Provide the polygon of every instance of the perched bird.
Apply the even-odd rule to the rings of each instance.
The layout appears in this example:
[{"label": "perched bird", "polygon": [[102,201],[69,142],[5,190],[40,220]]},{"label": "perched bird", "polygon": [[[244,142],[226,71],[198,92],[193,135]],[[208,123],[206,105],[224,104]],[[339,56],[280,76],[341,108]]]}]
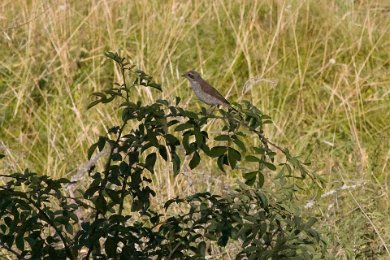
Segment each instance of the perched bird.
[{"label": "perched bird", "polygon": [[182,76],[188,79],[190,83],[193,90],[198,98],[205,103],[209,105],[221,105],[229,109],[230,110],[231,109],[235,110],[225,98],[213,87],[206,81],[202,78],[198,72],[194,71],[189,71],[182,75]]}]

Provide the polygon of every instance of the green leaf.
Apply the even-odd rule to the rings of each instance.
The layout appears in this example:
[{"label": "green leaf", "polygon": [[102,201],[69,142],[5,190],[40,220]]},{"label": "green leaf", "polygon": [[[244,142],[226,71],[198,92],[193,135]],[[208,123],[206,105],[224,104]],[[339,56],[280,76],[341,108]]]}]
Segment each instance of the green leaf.
[{"label": "green leaf", "polygon": [[207,233],[206,232],[205,237],[212,241],[216,241],[217,240],[217,236],[214,234],[210,233]]},{"label": "green leaf", "polygon": [[129,161],[129,165],[132,165],[138,162],[139,162],[139,152],[137,151],[131,151],[133,152],[129,152],[128,155]]},{"label": "green leaf", "polygon": [[150,154],[146,157],[145,164],[147,169],[152,173],[154,173],[154,169],[155,163],[157,158],[156,153],[152,153]]},{"label": "green leaf", "polygon": [[205,241],[201,241],[198,245],[197,252],[198,255],[202,257],[205,257],[206,255],[206,245]]},{"label": "green leaf", "polygon": [[98,140],[97,144],[99,151],[102,151],[103,150],[106,143],[106,137],[100,136]]},{"label": "green leaf", "polygon": [[141,210],[144,204],[144,201],[142,201],[139,199],[134,199],[132,204],[131,209],[132,212],[139,211]]},{"label": "green leaf", "polygon": [[9,227],[13,226],[14,224],[11,218],[7,216],[7,217],[4,218],[4,223]]},{"label": "green leaf", "polygon": [[257,194],[259,197],[263,208],[268,208],[268,200],[267,198],[262,192],[258,191]]},{"label": "green leaf", "polygon": [[167,150],[165,146],[161,145],[160,145],[158,149],[160,155],[166,162],[168,158],[167,154]]},{"label": "green leaf", "polygon": [[235,135],[231,138],[233,138],[233,142],[243,151],[245,152],[246,150],[245,144],[236,136]]},{"label": "green leaf", "polygon": [[16,246],[19,250],[24,251],[24,237],[23,235],[25,234],[18,234],[15,239],[15,242]]},{"label": "green leaf", "polygon": [[220,135],[216,137],[215,136],[214,140],[219,141],[230,141],[231,137],[228,135]]},{"label": "green leaf", "polygon": [[260,147],[255,147],[253,148],[255,152],[255,153],[263,155],[265,155],[265,151],[266,152],[264,148]]},{"label": "green leaf", "polygon": [[276,169],[276,166],[274,164],[267,162],[263,160],[261,162],[269,169],[273,171],[277,170]]},{"label": "green leaf", "polygon": [[194,145],[190,145],[189,140],[192,135],[191,132],[193,131],[186,131],[183,135],[182,143],[187,155],[191,154],[195,149]]},{"label": "green leaf", "polygon": [[178,120],[174,119],[172,120],[167,122],[167,126],[170,127],[179,123],[180,123]]},{"label": "green leaf", "polygon": [[166,100],[162,99],[158,99],[157,101],[156,99],[156,103],[163,104],[161,105],[169,106],[169,102]]},{"label": "green leaf", "polygon": [[236,167],[237,161],[240,161],[241,159],[241,154],[236,150],[230,147],[228,149],[228,154],[227,152],[229,164],[231,167],[231,169],[234,169]]},{"label": "green leaf", "polygon": [[249,155],[245,157],[245,160],[248,162],[258,162],[262,161],[258,158],[252,155]]},{"label": "green leaf", "polygon": [[88,110],[93,107],[102,102],[102,100],[100,99],[98,100],[96,100],[92,102],[87,106],[87,110]]},{"label": "green leaf", "polygon": [[7,229],[6,225],[2,224],[1,223],[0,228],[3,233],[5,233]]},{"label": "green leaf", "polygon": [[116,254],[117,244],[115,242],[114,238],[107,236],[107,238],[104,244],[105,248],[105,252],[106,252],[108,258],[111,258],[109,259],[115,258]]},{"label": "green leaf", "polygon": [[175,146],[180,145],[180,141],[174,136],[170,134],[167,134],[164,136],[168,144],[168,145]]},{"label": "green leaf", "polygon": [[176,127],[174,131],[182,131],[188,129],[193,128],[193,124],[189,123],[185,123],[181,124],[177,126]]},{"label": "green leaf", "polygon": [[68,223],[66,224],[65,225],[65,230],[66,230],[68,234],[73,235],[73,228],[72,224]]},{"label": "green leaf", "polygon": [[119,191],[111,190],[113,189],[107,189],[105,190],[108,195],[114,203],[119,204],[120,202]]},{"label": "green leaf", "polygon": [[209,152],[209,155],[214,158],[217,157],[218,157],[226,153],[227,149],[227,147],[225,146],[214,146],[216,147],[211,148]]},{"label": "green leaf", "polygon": [[105,214],[107,210],[107,203],[103,195],[99,195],[96,199],[95,205],[97,210],[102,213]]},{"label": "green leaf", "polygon": [[153,82],[149,83],[148,82],[147,86],[150,87],[154,88],[160,91],[162,91],[161,85],[157,83]]},{"label": "green leaf", "polygon": [[192,170],[193,169],[200,163],[200,156],[198,152],[194,152],[194,154],[190,162],[189,161],[189,166]]},{"label": "green leaf", "polygon": [[91,158],[98,145],[97,143],[93,144],[92,144],[88,150],[88,159],[92,159]]},{"label": "green leaf", "polygon": [[119,169],[122,175],[129,175],[130,173],[130,168],[128,164],[126,162],[122,161],[119,165]]},{"label": "green leaf", "polygon": [[112,161],[122,161],[122,155],[119,153],[114,153],[112,156]]},{"label": "green leaf", "polygon": [[259,188],[263,187],[264,183],[264,176],[262,172],[259,172],[258,177],[258,188]]},{"label": "green leaf", "polygon": [[257,174],[260,172],[257,171],[251,171],[253,172],[248,172],[243,174],[243,178],[244,177],[246,181],[245,182],[246,185],[253,186],[254,182],[255,184]]},{"label": "green leaf", "polygon": [[114,53],[109,51],[104,53],[106,57],[115,61],[118,63],[122,63],[122,58],[116,53]]},{"label": "green leaf", "polygon": [[192,119],[198,119],[198,114],[194,112],[186,110],[182,110],[184,111],[181,111],[183,115],[184,116],[185,116]]},{"label": "green leaf", "polygon": [[308,172],[303,165],[300,164],[299,171],[300,169],[301,177],[303,178],[307,177],[305,176],[308,175]]},{"label": "green leaf", "polygon": [[205,143],[205,139],[203,133],[201,132],[199,127],[194,127],[194,132],[196,143],[199,146],[197,147],[202,147]]},{"label": "green leaf", "polygon": [[83,197],[87,199],[93,196],[100,188],[99,183],[100,185],[99,180],[97,180],[93,181],[89,186],[88,189],[84,192]]},{"label": "green leaf", "polygon": [[175,177],[180,171],[180,164],[181,162],[179,157],[176,153],[172,153],[171,158],[172,156],[173,170]]},{"label": "green leaf", "polygon": [[[223,234],[218,240],[217,243],[219,246],[225,247],[229,239],[229,238],[228,234],[224,234],[226,232],[222,232]],[[227,229],[229,229],[229,227],[224,227]],[[228,232],[230,231],[225,231]]]},{"label": "green leaf", "polygon": [[227,164],[228,164],[227,161],[227,156],[228,155],[224,154],[220,156],[219,156],[217,160],[217,164],[219,168],[221,171],[225,172],[224,166],[222,165]]},{"label": "green leaf", "polygon": [[164,208],[167,209],[168,209],[168,208],[172,203],[176,202],[177,199],[171,199],[167,201],[166,201],[164,205]]},{"label": "green leaf", "polygon": [[250,180],[255,179],[258,173],[258,171],[253,171],[251,172],[243,173],[243,176],[245,180]]}]

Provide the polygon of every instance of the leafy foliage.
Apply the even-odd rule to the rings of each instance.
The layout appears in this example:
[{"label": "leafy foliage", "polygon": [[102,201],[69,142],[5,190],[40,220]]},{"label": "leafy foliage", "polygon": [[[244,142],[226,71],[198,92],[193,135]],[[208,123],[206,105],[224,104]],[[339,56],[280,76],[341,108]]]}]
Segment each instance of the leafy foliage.
[{"label": "leafy foliage", "polygon": [[[220,247],[226,246],[231,239],[242,242],[242,249],[237,254],[237,259],[247,259],[295,257],[310,258],[326,247],[319,234],[312,228],[315,218],[306,222],[298,215],[291,212],[277,200],[270,201],[261,190],[266,172],[279,170],[278,177],[282,179],[289,177],[303,178],[307,176],[314,178],[297,157],[293,157],[288,151],[269,141],[263,134],[262,127],[272,120],[248,102],[237,104],[237,112],[220,110],[218,115],[203,109],[199,114],[181,107],[179,97],[172,106],[167,100],[159,100],[151,104],[143,104],[132,100],[132,91],[136,86],[149,87],[161,91],[162,87],[143,71],[135,70],[124,58],[115,53],[109,52],[105,55],[116,63],[121,72],[122,82],[107,90],[92,94],[97,98],[87,107],[91,108],[99,104],[120,100],[122,125],[112,127],[107,135],[99,137],[96,143],[91,146],[87,154],[90,159],[96,151],[109,150],[104,168],[89,170],[91,182],[80,198],[67,196],[67,187],[72,184],[66,179],[54,180],[46,176],[39,176],[28,171],[4,176],[11,179],[0,189],[0,245],[19,258],[27,257],[53,259],[99,258],[128,259],[164,258],[173,259],[193,257],[203,259],[212,240]],[[199,166],[202,159],[209,157],[213,159],[219,169],[226,172],[233,169],[241,172],[245,181],[235,190],[223,197],[207,193],[198,193],[185,198],[176,198],[165,202],[167,212],[175,203],[189,210],[185,213],[172,215],[165,219],[151,207],[150,198],[158,195],[150,186],[157,162],[161,159],[170,162],[174,176],[180,174],[183,156],[189,156],[189,167],[193,169]],[[217,120],[222,124],[221,133],[212,137],[217,145],[210,147],[209,133],[201,129],[212,119]],[[260,140],[258,146],[244,142],[247,136]],[[276,164],[276,151],[285,156],[283,160]]]}]

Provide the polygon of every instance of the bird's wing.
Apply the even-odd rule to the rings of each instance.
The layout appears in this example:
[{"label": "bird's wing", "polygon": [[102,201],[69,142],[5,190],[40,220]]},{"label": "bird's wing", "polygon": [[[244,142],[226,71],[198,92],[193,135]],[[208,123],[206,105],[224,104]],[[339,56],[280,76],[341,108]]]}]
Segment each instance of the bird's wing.
[{"label": "bird's wing", "polygon": [[230,105],[230,104],[215,88],[211,87],[211,86],[208,82],[204,81],[204,84],[200,84],[203,91],[213,96],[222,101],[222,102],[227,104]]}]

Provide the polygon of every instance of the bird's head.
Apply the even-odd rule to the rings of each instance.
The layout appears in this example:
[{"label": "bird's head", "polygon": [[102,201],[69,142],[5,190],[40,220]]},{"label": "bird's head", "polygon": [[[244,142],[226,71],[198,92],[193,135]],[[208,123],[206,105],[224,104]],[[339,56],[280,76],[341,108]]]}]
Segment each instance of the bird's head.
[{"label": "bird's head", "polygon": [[191,70],[192,71],[189,71],[183,74],[182,76],[186,78],[191,82],[198,82],[202,79],[199,73],[195,71]]}]

